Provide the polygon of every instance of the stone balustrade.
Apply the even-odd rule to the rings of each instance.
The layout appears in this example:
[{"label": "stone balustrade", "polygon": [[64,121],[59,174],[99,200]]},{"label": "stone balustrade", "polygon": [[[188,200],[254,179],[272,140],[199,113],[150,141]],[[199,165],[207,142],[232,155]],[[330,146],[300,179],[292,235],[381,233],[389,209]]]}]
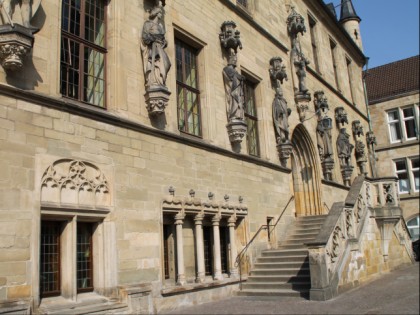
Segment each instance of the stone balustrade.
[{"label": "stone balustrade", "polygon": [[[334,203],[321,231],[314,242],[308,243],[311,279],[310,299],[315,300],[327,300],[336,295],[340,289],[355,285],[365,280],[374,273],[391,268],[396,264],[388,263],[390,247],[394,246],[393,251],[398,250],[403,253],[405,263],[411,262],[413,258],[409,243],[410,238],[402,215],[397,192],[397,178],[368,179],[361,175],[356,178],[344,203],[340,202]],[[400,243],[392,243],[394,234],[398,237]],[[378,262],[382,267],[378,269],[374,262]]]}]

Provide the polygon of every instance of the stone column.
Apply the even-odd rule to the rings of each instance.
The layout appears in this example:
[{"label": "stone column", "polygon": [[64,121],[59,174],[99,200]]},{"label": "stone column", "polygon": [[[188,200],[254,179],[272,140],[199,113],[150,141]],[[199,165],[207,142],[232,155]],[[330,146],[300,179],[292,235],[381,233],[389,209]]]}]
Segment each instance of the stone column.
[{"label": "stone column", "polygon": [[176,234],[176,238],[177,260],[177,285],[184,285],[186,281],[185,274],[184,260],[183,249],[183,233],[182,229],[183,221],[185,217],[186,216],[180,213],[179,213],[175,216]]},{"label": "stone column", "polygon": [[220,229],[219,231],[220,216],[215,215],[212,220],[213,230],[213,246],[214,250],[213,254],[214,260],[214,280],[222,280],[223,278],[221,271],[221,259],[220,238]]},{"label": "stone column", "polygon": [[236,258],[237,254],[236,244],[235,231],[235,226],[236,218],[235,216],[231,216],[228,220],[229,233],[230,247],[230,257],[231,255],[230,262],[230,277],[235,279],[238,275],[238,271],[237,267],[235,267]]},{"label": "stone column", "polygon": [[197,261],[197,269],[196,282],[199,283],[203,283],[205,279],[205,268],[204,253],[204,249],[203,230],[202,223],[204,216],[203,214],[199,214],[194,217],[195,224],[196,249]]}]

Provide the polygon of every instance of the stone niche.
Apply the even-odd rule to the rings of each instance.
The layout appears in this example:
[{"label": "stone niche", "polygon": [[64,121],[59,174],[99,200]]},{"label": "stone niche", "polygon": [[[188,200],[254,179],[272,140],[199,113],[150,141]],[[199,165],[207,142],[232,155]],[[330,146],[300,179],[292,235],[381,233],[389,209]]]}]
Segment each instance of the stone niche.
[{"label": "stone niche", "polygon": [[52,204],[64,207],[67,205],[74,205],[92,208],[101,208],[111,206],[111,201],[107,179],[100,169],[96,166],[88,162],[77,160],[63,159],[55,162],[47,168],[42,177],[41,184],[41,201],[45,204]]}]

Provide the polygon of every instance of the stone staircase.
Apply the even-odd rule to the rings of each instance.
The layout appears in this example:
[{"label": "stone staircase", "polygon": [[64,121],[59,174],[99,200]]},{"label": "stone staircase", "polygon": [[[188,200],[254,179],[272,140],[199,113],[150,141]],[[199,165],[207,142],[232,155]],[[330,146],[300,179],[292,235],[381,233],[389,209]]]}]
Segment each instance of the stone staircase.
[{"label": "stone staircase", "polygon": [[261,253],[249,275],[247,280],[242,286],[242,290],[238,292],[238,295],[245,296],[281,296],[290,297],[294,296],[309,297],[309,292],[311,285],[309,266],[308,251],[304,243],[315,240],[327,215],[320,215],[318,216],[312,216],[298,217],[294,226],[289,233],[286,239],[280,242],[278,249],[266,250]]}]

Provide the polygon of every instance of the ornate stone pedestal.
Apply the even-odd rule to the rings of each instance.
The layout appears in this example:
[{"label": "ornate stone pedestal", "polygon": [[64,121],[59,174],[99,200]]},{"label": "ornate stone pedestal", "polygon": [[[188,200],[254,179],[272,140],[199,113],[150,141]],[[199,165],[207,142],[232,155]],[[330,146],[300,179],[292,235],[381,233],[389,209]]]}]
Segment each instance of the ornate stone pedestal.
[{"label": "ornate stone pedestal", "polygon": [[153,115],[152,116],[156,115],[161,114],[164,112],[165,108],[168,104],[170,94],[171,94],[168,89],[164,86],[152,86],[146,90],[145,97],[146,101],[146,105],[149,115]]},{"label": "ornate stone pedestal", "polygon": [[226,125],[230,141],[232,144],[236,144],[241,142],[243,138],[247,131],[247,124],[242,120],[232,120]]},{"label": "ornate stone pedestal", "polygon": [[290,142],[288,141],[289,142],[281,143],[277,144],[277,150],[279,155],[280,161],[282,166],[286,167],[287,165],[287,160],[289,159],[290,155],[292,152],[292,146]]},{"label": "ornate stone pedestal", "polygon": [[311,96],[309,93],[303,94],[302,94],[299,93],[295,95],[295,100],[300,121],[302,122],[305,121],[306,117],[306,112],[309,108],[309,103],[311,100]]},{"label": "ornate stone pedestal", "polygon": [[23,60],[29,53],[33,47],[34,37],[32,34],[31,30],[19,24],[12,25],[8,24],[6,25],[0,25],[0,62],[3,68],[7,71],[15,71],[21,69],[23,65]]},{"label": "ornate stone pedestal", "polygon": [[334,160],[330,158],[328,158],[321,162],[323,171],[324,178],[327,180],[332,180],[332,171],[334,168]]},{"label": "ornate stone pedestal", "polygon": [[344,185],[349,186],[350,186],[350,181],[354,166],[346,165],[341,167],[341,171],[344,183]]}]

